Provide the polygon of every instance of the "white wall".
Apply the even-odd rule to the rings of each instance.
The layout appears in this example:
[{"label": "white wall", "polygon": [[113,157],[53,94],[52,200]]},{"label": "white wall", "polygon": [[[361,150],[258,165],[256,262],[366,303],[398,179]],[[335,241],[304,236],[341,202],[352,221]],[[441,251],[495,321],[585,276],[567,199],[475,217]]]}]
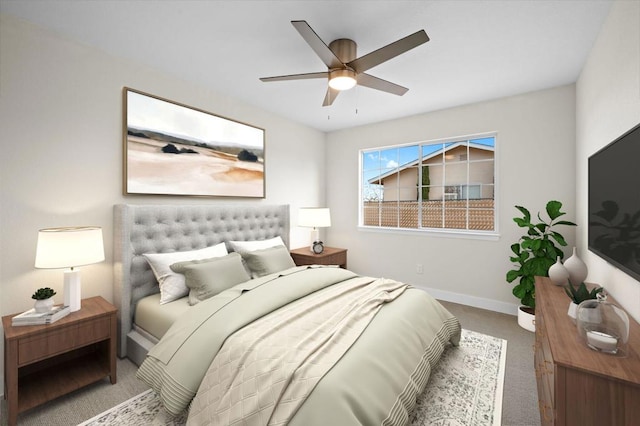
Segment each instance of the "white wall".
[{"label": "white wall", "polygon": [[[38,228],[79,225],[101,225],[104,234],[106,262],[82,268],[83,298],[99,295],[112,302],[112,205],[119,203],[240,203],[291,204],[292,225],[297,221],[297,207],[323,205],[325,189],[324,133],[300,125],[235,100],[134,63],[118,59],[6,15],[0,15],[0,178],[0,313],[4,315],[29,309],[34,304],[30,296],[38,287],[49,286],[59,291],[58,301],[62,300],[62,270],[34,270],[34,260]],[[122,196],[123,163],[122,158],[123,86],[127,86],[266,129],[266,199],[224,199]],[[291,245],[297,247],[308,244],[308,229],[292,226]],[[0,334],[0,362],[3,366],[3,345]]]},{"label": "white wall", "polygon": [[[327,198],[332,210],[332,224],[326,241],[328,245],[348,248],[349,268],[367,275],[390,277],[429,289],[435,297],[515,314],[518,301],[511,293],[512,285],[506,282],[505,274],[511,268],[510,247],[523,234],[511,219],[519,214],[514,205],[522,205],[535,212],[544,210],[547,200],[556,199],[562,201],[569,220],[575,219],[575,87],[571,85],[557,88],[364,126],[329,134],[326,158],[327,164]],[[363,231],[358,229],[358,149],[497,131],[497,209],[500,238],[496,241],[439,237],[417,234]],[[570,243],[574,242],[575,228],[566,228],[563,233]],[[424,264],[424,274],[416,274],[417,263]]]},{"label": "white wall", "polygon": [[[640,122],[640,1],[617,1],[613,5],[577,83],[576,93],[577,103],[577,143],[576,156],[578,165],[576,170],[578,217],[580,228],[577,238],[580,254],[587,264],[589,269],[588,280],[603,285],[631,316],[640,322],[640,283],[594,254],[587,250],[587,161],[588,157]],[[638,188],[629,188],[636,192]]]}]

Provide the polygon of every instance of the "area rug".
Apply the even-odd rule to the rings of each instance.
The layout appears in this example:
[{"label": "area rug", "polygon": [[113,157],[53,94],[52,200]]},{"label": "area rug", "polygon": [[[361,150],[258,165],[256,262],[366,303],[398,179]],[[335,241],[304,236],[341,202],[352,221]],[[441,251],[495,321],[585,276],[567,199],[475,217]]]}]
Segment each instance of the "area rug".
[{"label": "area rug", "polygon": [[[437,425],[442,426],[491,426],[500,425],[507,344],[506,340],[463,329],[460,347],[449,346],[443,354],[442,358],[432,373],[425,391],[418,398],[416,408],[410,419],[411,426]],[[80,426],[117,425],[140,425],[181,426],[186,424],[186,416],[172,417],[163,409],[153,390],[148,390],[79,425]]]}]

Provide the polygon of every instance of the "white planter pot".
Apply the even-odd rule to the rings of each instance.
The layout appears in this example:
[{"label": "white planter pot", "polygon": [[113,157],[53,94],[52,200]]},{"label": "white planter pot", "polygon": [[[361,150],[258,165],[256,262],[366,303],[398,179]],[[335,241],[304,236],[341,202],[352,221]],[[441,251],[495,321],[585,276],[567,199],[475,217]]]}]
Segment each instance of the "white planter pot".
[{"label": "white planter pot", "polygon": [[576,318],[576,314],[578,305],[576,303],[572,302],[570,302],[568,312],[568,316],[570,316],[575,323]]},{"label": "white planter pot", "polygon": [[522,309],[528,307],[523,306],[519,306],[518,311],[518,324],[523,328],[531,332],[535,332],[535,315],[527,312]]},{"label": "white planter pot", "polygon": [[41,313],[49,312],[52,308],[54,304],[53,296],[49,298],[42,300],[37,300],[34,304],[34,308],[36,312]]}]

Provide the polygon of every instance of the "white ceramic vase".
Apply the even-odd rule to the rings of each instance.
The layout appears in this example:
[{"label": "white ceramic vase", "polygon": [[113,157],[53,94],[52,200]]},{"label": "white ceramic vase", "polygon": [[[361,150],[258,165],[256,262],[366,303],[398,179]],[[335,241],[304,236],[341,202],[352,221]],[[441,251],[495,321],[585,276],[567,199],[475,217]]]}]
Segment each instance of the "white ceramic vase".
[{"label": "white ceramic vase", "polygon": [[569,279],[570,283],[574,286],[578,286],[586,279],[588,274],[588,270],[586,265],[577,255],[575,246],[573,249],[573,255],[564,262],[564,266],[569,274]]},{"label": "white ceramic vase", "polygon": [[561,286],[566,285],[568,281],[570,276],[569,272],[562,263],[558,255],[556,263],[551,266],[548,271],[548,275],[552,282],[556,285]]},{"label": "white ceramic vase", "polygon": [[37,300],[34,304],[34,308],[36,312],[40,313],[44,313],[49,312],[52,308],[54,304],[54,300],[53,297],[49,297],[51,298],[41,300]]}]

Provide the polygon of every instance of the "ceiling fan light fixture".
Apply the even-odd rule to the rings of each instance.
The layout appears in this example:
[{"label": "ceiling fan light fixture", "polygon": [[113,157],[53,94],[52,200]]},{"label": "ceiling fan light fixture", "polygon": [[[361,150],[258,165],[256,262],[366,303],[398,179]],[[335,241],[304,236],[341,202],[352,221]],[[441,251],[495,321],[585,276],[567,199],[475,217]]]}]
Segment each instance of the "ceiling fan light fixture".
[{"label": "ceiling fan light fixture", "polygon": [[354,87],[357,83],[356,78],[356,74],[353,70],[347,69],[338,69],[336,70],[332,70],[329,75],[329,86],[334,89],[339,91],[348,90]]}]

